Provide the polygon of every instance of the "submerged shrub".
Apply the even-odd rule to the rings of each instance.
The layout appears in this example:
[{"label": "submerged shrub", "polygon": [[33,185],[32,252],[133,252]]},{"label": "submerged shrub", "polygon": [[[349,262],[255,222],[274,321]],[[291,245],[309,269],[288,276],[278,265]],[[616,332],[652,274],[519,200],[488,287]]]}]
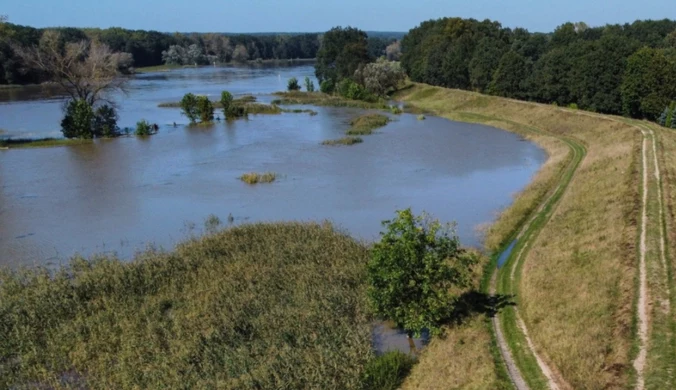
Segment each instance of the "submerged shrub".
[{"label": "submerged shrub", "polygon": [[136,129],[134,134],[137,136],[147,136],[156,134],[159,130],[159,128],[157,124],[151,124],[145,120],[140,120],[142,121],[137,122]]},{"label": "submerged shrub", "polygon": [[367,390],[395,390],[399,388],[413,367],[416,362],[414,358],[406,354],[396,351],[392,351],[386,353],[371,360],[367,364],[364,372],[362,389]]},{"label": "submerged shrub", "polygon": [[199,116],[201,122],[205,123],[212,122],[214,118],[214,111],[213,104],[207,96],[198,96],[196,103],[197,112]]},{"label": "submerged shrub", "polygon": [[314,82],[309,78],[311,77],[306,76],[305,79],[305,87],[307,92],[313,92],[315,91],[315,87]]},{"label": "submerged shrub", "polygon": [[117,124],[118,117],[114,108],[108,105],[102,105],[96,110],[93,128],[94,134],[99,137],[115,137],[120,134],[120,130]]},{"label": "submerged shrub", "polygon": [[193,93],[188,93],[181,99],[180,106],[182,110],[182,114],[188,118],[191,123],[195,123],[199,117],[199,112],[197,104],[197,98]]},{"label": "submerged shrub", "polygon": [[299,91],[301,88],[297,78],[296,77],[292,77],[292,78],[288,80],[287,90],[290,91]]},{"label": "submerged shrub", "polygon": [[274,172],[259,173],[251,172],[252,173],[247,173],[241,176],[239,179],[248,184],[270,183],[276,180],[277,176]]},{"label": "submerged shrub", "polygon": [[65,138],[84,138],[89,139],[94,137],[93,127],[93,123],[95,115],[91,105],[84,100],[80,99],[72,100],[67,104],[65,115],[61,123],[62,131]]}]

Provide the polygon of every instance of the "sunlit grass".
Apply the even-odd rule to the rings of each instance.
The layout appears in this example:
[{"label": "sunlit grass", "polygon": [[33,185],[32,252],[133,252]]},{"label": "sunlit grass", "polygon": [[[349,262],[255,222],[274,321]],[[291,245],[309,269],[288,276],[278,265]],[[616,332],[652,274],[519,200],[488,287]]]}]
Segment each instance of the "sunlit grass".
[{"label": "sunlit grass", "polygon": [[274,182],[277,178],[277,174],[273,172],[259,173],[253,172],[249,172],[251,173],[246,173],[241,176],[240,180],[248,184],[270,183]]},{"label": "sunlit grass", "polygon": [[[274,223],[236,227],[181,244],[172,252],[147,251],[137,254],[133,261],[122,261],[112,257],[76,258],[65,268],[53,272],[37,269],[0,272],[0,388],[189,389],[221,388],[228,389],[360,389],[365,367],[373,355],[371,348],[371,318],[366,297],[366,274],[364,264],[368,261],[369,249],[328,224]],[[206,222],[217,225],[213,217]]]},{"label": "sunlit grass", "polygon": [[351,127],[345,134],[352,136],[361,135],[371,135],[375,129],[386,126],[391,120],[386,116],[381,114],[365,114],[353,119],[350,123]]}]

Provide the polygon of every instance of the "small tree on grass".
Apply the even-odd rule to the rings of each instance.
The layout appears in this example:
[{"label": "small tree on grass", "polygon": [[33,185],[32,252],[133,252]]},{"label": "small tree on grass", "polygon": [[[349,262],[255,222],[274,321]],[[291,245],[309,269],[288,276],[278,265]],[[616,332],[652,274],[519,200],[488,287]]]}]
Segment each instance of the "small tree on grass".
[{"label": "small tree on grass", "polygon": [[306,76],[305,79],[305,87],[307,92],[313,92],[315,91],[315,87],[314,82],[310,79],[311,78]]},{"label": "small tree on grass", "polygon": [[181,99],[180,105],[182,110],[182,114],[186,116],[190,121],[191,123],[195,123],[199,117],[199,113],[197,105],[197,98],[193,93],[188,93]]},{"label": "small tree on grass", "polygon": [[297,91],[301,89],[300,85],[297,78],[293,77],[292,78],[288,80],[288,85],[287,87],[288,91]]},{"label": "small tree on grass", "polygon": [[427,215],[414,216],[410,209],[398,211],[395,220],[382,222],[387,231],[381,233],[381,241],[374,245],[368,268],[369,287],[368,294],[377,315],[393,321],[400,328],[404,329],[409,336],[420,335],[423,330],[428,330],[433,334],[438,334],[443,323],[450,319],[456,297],[453,292],[469,286],[472,265],[477,261],[463,250],[450,225],[442,225],[439,221],[430,219]]},{"label": "small tree on grass", "polygon": [[196,103],[197,111],[199,115],[200,121],[205,123],[212,122],[214,118],[214,110],[213,105],[208,97],[204,96],[199,96]]}]

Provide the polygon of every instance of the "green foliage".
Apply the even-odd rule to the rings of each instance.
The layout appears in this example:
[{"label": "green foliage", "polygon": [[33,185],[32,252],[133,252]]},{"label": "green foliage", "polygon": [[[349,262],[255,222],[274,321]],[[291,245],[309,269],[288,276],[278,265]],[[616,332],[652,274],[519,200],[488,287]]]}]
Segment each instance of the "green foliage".
[{"label": "green foliage", "polygon": [[414,358],[406,354],[396,351],[392,351],[386,353],[371,360],[367,364],[365,368],[362,389],[367,390],[395,390],[399,389],[404,380],[411,370],[416,362]]},{"label": "green foliage", "polygon": [[149,251],[137,254],[133,262],[100,256],[89,260],[74,258],[68,267],[59,269],[0,270],[0,354],[3,358],[0,388],[183,389],[360,389],[365,367],[371,358],[372,319],[369,315],[364,264],[368,259],[368,248],[326,224],[277,223],[248,225],[233,228],[180,244],[173,252]]},{"label": "green foliage", "polygon": [[250,173],[246,173],[240,177],[240,180],[248,184],[271,183],[275,181],[277,177],[276,173],[272,172],[260,173],[252,172]]},{"label": "green foliage", "polygon": [[214,117],[214,108],[212,103],[207,96],[199,96],[196,100],[196,110],[199,116],[201,122],[206,123],[213,121]]},{"label": "green foliage", "polygon": [[676,56],[667,51],[660,49],[643,48],[629,57],[622,87],[622,100],[625,114],[637,118],[646,118],[652,120],[656,120],[662,112],[665,106],[668,106],[676,94]]},{"label": "green foliage", "polygon": [[405,74],[398,63],[392,62],[387,60],[383,57],[378,59],[376,62],[367,64],[359,67],[354,76],[358,83],[364,86],[368,93],[378,96],[384,96],[391,91],[398,89],[405,79]]},{"label": "green foliage", "polygon": [[526,81],[530,73],[530,62],[522,55],[513,51],[509,51],[502,57],[494,74],[493,79],[489,87],[489,91],[493,94],[504,97],[517,98],[523,99],[527,97],[527,93]]},{"label": "green foliage", "polygon": [[334,84],[347,77],[352,77],[360,65],[370,62],[370,58],[368,52],[367,34],[359,29],[348,27],[349,28],[335,27],[323,35],[322,43],[317,55],[317,59],[315,65],[315,74],[320,83],[326,80],[331,80]]},{"label": "green foliage", "polygon": [[158,131],[158,126],[155,124],[151,124],[145,120],[140,120],[142,121],[137,122],[136,128],[134,134],[137,136],[148,136],[156,134]]},{"label": "green foliage", "polygon": [[288,80],[287,89],[289,91],[298,91],[302,88],[301,87],[296,77],[293,77]]},{"label": "green foliage", "polygon": [[311,77],[306,76],[304,81],[305,87],[307,92],[313,92],[315,91],[315,87],[314,82],[309,78]]},{"label": "green foliage", "polygon": [[94,138],[93,125],[95,117],[94,111],[89,103],[81,99],[72,100],[67,104],[65,116],[61,122],[62,132],[65,138],[74,138],[89,139]]},{"label": "green foliage", "polygon": [[333,93],[335,89],[335,84],[333,80],[328,79],[323,81],[320,84],[320,90],[322,93],[329,94]]},{"label": "green foliage", "polygon": [[96,136],[101,137],[115,137],[120,134],[120,130],[117,124],[118,117],[114,108],[108,105],[101,105],[96,111],[93,126],[93,131]]},{"label": "green foliage", "polygon": [[450,225],[442,225],[439,221],[430,219],[428,215],[414,216],[410,209],[398,211],[395,219],[382,222],[385,229],[381,234],[381,240],[374,245],[368,268],[369,287],[368,294],[376,314],[386,319],[394,321],[396,325],[411,334],[419,335],[426,328],[433,334],[439,334],[443,323],[448,320],[452,312],[455,296],[453,292],[469,286],[471,269],[477,260],[462,249]]},{"label": "green foliage", "polygon": [[341,80],[338,84],[336,89],[339,95],[347,99],[355,100],[359,100],[370,101],[374,100],[372,96],[368,93],[364,87],[351,79],[346,78]]},{"label": "green foliage", "polygon": [[199,117],[199,112],[197,98],[194,94],[188,93],[181,99],[180,105],[182,110],[182,114],[188,118],[191,123],[195,123]]},{"label": "green foliage", "polygon": [[[550,104],[556,102],[563,107],[575,102],[582,109],[609,114],[625,114],[633,117],[655,119],[675,93],[673,64],[676,53],[670,47],[676,36],[676,20],[638,21],[632,24],[590,27],[582,23],[567,23],[557,28],[553,34],[532,33],[520,28],[510,29],[490,20],[478,21],[473,19],[444,18],[424,22],[410,31],[401,42],[402,52],[401,64],[412,81],[452,88],[466,89]],[[644,50],[655,54],[645,55]]]},{"label": "green foliage", "polygon": [[576,110],[578,109],[578,105],[576,103],[573,103],[569,104],[568,108],[571,109]]},{"label": "green foliage", "polygon": [[351,125],[350,129],[345,133],[348,135],[370,135],[375,129],[386,126],[391,120],[386,116],[381,114],[364,114],[351,120],[350,125]]}]

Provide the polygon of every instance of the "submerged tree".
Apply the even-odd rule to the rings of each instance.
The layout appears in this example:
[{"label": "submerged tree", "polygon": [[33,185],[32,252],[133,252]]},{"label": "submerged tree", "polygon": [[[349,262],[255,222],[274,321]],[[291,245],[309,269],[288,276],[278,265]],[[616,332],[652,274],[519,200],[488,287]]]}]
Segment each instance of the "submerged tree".
[{"label": "submerged tree", "polygon": [[120,66],[122,62],[128,61],[129,56],[122,53],[115,53],[106,45],[95,40],[93,41],[66,42],[59,32],[48,30],[43,35],[38,46],[26,47],[15,46],[14,50],[18,53],[26,65],[47,74],[51,80],[61,86],[68,95],[74,100],[83,100],[92,107],[101,100],[110,102],[110,92],[123,91],[128,79],[120,76]]},{"label": "submerged tree", "polygon": [[212,122],[214,118],[214,110],[213,105],[210,100],[207,96],[198,96],[196,102],[196,108],[201,122],[205,123]]},{"label": "submerged tree", "polygon": [[302,88],[301,87],[296,77],[293,77],[288,80],[287,90],[290,91],[298,91]]},{"label": "submerged tree", "polygon": [[182,114],[188,118],[191,123],[195,123],[199,117],[199,112],[197,104],[197,98],[193,93],[188,93],[181,99],[180,105],[182,110]]},{"label": "submerged tree", "polygon": [[368,294],[377,315],[394,321],[397,326],[407,331],[409,336],[418,335],[426,329],[435,334],[440,332],[440,327],[451,315],[455,298],[451,291],[469,286],[472,266],[476,263],[476,259],[460,248],[460,244],[451,227],[431,219],[425,215],[417,217],[409,209],[397,212],[397,216],[394,220],[382,222],[387,231],[381,234],[381,241],[374,245],[368,268],[369,287]]},{"label": "submerged tree", "polygon": [[311,77],[306,76],[304,81],[305,87],[307,92],[313,92],[315,91],[315,87],[314,82],[309,78]]}]

